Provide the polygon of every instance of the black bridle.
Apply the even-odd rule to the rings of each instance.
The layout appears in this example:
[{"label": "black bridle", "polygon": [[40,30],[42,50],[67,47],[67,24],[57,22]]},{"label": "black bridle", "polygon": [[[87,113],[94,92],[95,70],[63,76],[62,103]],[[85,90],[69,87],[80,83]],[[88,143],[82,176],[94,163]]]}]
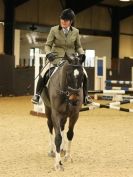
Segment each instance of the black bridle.
[{"label": "black bridle", "polygon": [[[58,94],[64,97],[66,102],[68,102],[66,103],[74,106],[75,106],[79,103],[79,99],[73,99],[75,100],[71,99],[71,97],[75,97],[79,98],[77,97],[81,94],[80,93],[82,87],[82,83],[81,86],[77,89],[70,87],[72,86],[67,85],[67,86],[64,90],[60,89],[57,89],[56,87],[57,93]],[[70,65],[74,68],[82,67],[82,65],[68,64]]]}]

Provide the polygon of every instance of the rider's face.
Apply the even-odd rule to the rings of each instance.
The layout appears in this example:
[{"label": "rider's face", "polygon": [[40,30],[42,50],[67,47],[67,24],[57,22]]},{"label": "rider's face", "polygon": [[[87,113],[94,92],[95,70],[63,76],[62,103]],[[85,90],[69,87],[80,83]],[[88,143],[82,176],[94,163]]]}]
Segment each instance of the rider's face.
[{"label": "rider's face", "polygon": [[60,24],[62,28],[67,28],[71,26],[71,21],[69,20],[60,19]]}]

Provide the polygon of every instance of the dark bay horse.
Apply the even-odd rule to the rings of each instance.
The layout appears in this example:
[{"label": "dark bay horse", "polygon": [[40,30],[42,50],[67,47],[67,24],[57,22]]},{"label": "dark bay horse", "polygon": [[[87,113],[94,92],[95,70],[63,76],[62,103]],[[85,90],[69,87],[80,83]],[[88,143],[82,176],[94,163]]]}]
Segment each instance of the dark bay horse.
[{"label": "dark bay horse", "polygon": [[[54,152],[55,154],[55,169],[59,170],[63,169],[63,166],[61,157],[60,152],[65,149],[64,148],[64,134],[63,134],[67,118],[69,118],[69,124],[67,133],[67,137],[68,141],[66,150],[65,159],[66,161],[69,157],[71,160],[70,148],[71,150],[71,142],[73,138],[74,132],[74,126],[79,116],[79,112],[83,101],[83,80],[84,74],[82,64],[84,61],[84,59],[78,56],[73,56],[65,58],[64,63],[63,65],[58,67],[57,71],[51,77],[48,85],[48,89],[45,88],[42,93],[42,97],[45,107],[45,112],[48,119],[47,122],[50,134],[51,140],[51,145],[50,154],[51,156]],[[53,130],[54,129],[55,136],[53,139]],[[49,105],[48,103],[49,100]]]}]

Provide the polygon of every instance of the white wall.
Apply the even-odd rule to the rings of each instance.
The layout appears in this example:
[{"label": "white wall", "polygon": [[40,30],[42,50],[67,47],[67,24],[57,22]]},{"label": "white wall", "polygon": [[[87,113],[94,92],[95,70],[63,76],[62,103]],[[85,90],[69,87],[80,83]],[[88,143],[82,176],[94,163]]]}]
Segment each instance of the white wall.
[{"label": "white wall", "polygon": [[76,27],[81,28],[95,29],[102,30],[110,30],[111,28],[111,20],[110,15],[107,9],[108,8],[96,6],[92,6],[94,7],[89,8],[85,10],[84,10],[78,14],[77,13],[76,20]]},{"label": "white wall", "polygon": [[95,55],[99,57],[101,57],[106,56],[107,62],[107,68],[110,68],[111,66],[111,38],[107,37],[94,37],[93,40],[89,39],[91,40],[87,42],[86,40],[86,43],[82,43],[83,48],[86,49],[91,49],[95,50]]},{"label": "white wall", "polygon": [[29,66],[30,60],[29,62],[30,58],[30,49],[33,48],[39,48],[41,53],[44,54],[44,42],[36,42],[36,39],[34,42],[33,37],[36,37],[34,38],[41,36],[39,37],[43,37],[45,38],[46,33],[44,36],[44,33],[39,33],[31,31],[30,32],[25,30],[23,30],[22,32],[21,30],[20,37],[20,59],[21,61],[25,59],[26,59],[26,65]]},{"label": "white wall", "polygon": [[27,2],[16,8],[16,21],[25,22],[38,23],[48,25],[53,25],[59,22],[59,17],[60,13],[62,10],[61,3],[60,5],[60,0],[56,0],[53,4],[53,0],[31,0]]},{"label": "white wall", "polygon": [[119,54],[120,58],[128,57],[132,58],[131,57],[133,58],[133,36],[124,35],[120,35],[120,47]]},{"label": "white wall", "polygon": [[123,33],[133,34],[133,15],[125,19],[120,22],[120,32]]},{"label": "white wall", "polygon": [[[120,26],[121,27],[120,30],[121,33],[120,38],[120,43],[119,54],[120,58],[128,57],[132,57],[133,58],[133,16],[131,16],[121,21]],[[129,35],[124,35],[125,33]],[[130,35],[131,33],[132,35]]]},{"label": "white wall", "polygon": [[30,58],[30,44],[26,43],[22,41],[20,44],[20,59],[21,61],[25,59],[26,59],[26,64],[28,67],[28,61]]}]

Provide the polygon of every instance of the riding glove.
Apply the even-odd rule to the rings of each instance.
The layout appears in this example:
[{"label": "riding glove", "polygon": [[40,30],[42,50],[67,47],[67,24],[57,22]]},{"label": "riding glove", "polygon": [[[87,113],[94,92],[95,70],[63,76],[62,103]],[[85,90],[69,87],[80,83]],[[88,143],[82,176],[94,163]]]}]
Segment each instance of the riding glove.
[{"label": "riding glove", "polygon": [[79,57],[82,58],[82,59],[84,62],[86,58],[85,54],[79,54]]},{"label": "riding glove", "polygon": [[54,61],[56,56],[55,53],[52,52],[52,53],[47,54],[46,57],[50,62]]}]

